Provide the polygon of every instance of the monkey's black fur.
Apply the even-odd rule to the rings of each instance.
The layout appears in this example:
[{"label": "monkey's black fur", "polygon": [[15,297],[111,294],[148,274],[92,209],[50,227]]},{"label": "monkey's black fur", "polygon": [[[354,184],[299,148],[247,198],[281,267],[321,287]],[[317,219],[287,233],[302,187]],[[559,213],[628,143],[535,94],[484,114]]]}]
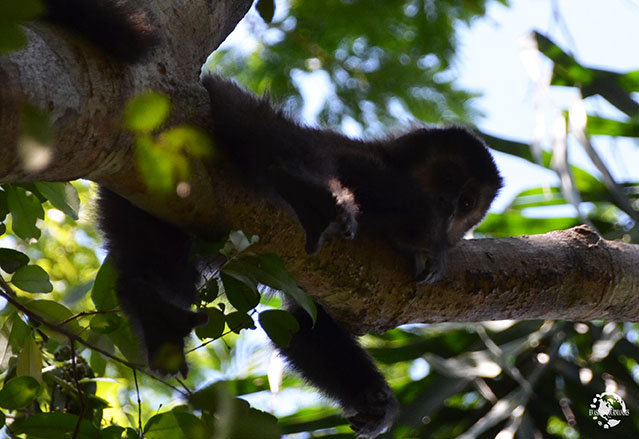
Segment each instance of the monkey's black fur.
[{"label": "monkey's black fur", "polygon": [[[205,72],[201,81],[210,94],[214,134],[218,146],[234,160],[248,180],[253,182],[258,190],[273,193],[292,208],[306,232],[306,250],[316,252],[325,236],[340,230],[349,239],[357,234],[383,238],[399,250],[414,258],[417,281],[436,282],[445,271],[448,249],[482,219],[501,185],[501,178],[490,154],[482,141],[463,127],[419,128],[400,136],[368,141],[352,139],[329,130],[305,127],[292,121],[265,98],[256,97],[222,76]],[[342,330],[321,307],[315,327],[303,311],[288,304],[302,325],[289,348],[279,350],[304,378],[341,404],[353,427],[361,437],[374,437],[391,424],[397,410],[397,402],[376,366],[352,337]]]},{"label": "monkey's black fur", "polygon": [[[214,134],[219,148],[227,154],[259,189],[280,199],[292,208],[306,232],[306,251],[315,252],[327,236],[339,231],[349,239],[361,234],[368,238],[382,238],[402,252],[414,258],[417,281],[437,281],[445,270],[447,250],[482,219],[502,182],[493,160],[483,142],[463,128],[419,128],[401,136],[370,141],[351,139],[329,130],[304,127],[291,121],[265,98],[258,98],[221,76],[205,73],[202,81],[210,95]],[[117,294],[122,307],[142,335],[152,367],[168,373],[187,372],[183,351],[185,335],[207,319],[204,315],[188,310],[195,300],[198,274],[189,256],[193,238],[180,228],[146,213],[110,190],[101,187],[98,203],[99,225],[105,237],[109,257],[118,273]],[[340,403],[358,436],[372,439],[391,424],[399,405],[379,370],[353,336],[342,329],[320,305],[314,326],[306,312],[290,301],[286,307],[298,319],[301,329],[294,335],[288,348],[279,348],[292,367],[324,394]],[[87,37],[110,54],[129,62],[137,62],[159,40],[146,14],[127,0],[44,0],[49,8],[47,17]]]},{"label": "monkey's black fur", "polygon": [[317,319],[314,326],[306,311],[289,301],[286,309],[295,315],[301,327],[300,331],[294,334],[288,348],[278,348],[292,367],[296,371],[307,381],[326,395],[339,403],[352,427],[361,438],[374,438],[384,429],[391,425],[398,412],[398,404],[389,386],[371,358],[361,347],[355,338],[339,326],[321,306],[317,306]]},{"label": "monkey's black fur", "polygon": [[432,282],[440,278],[446,266],[447,249],[482,219],[501,185],[501,179],[491,156],[483,142],[467,130],[460,127],[438,128],[419,128],[398,137],[367,141],[352,139],[329,130],[305,127],[295,123],[271,105],[268,99],[255,97],[230,80],[207,72],[201,81],[210,94],[215,137],[222,148],[241,166],[247,177],[260,188],[275,193],[292,207],[305,230],[307,251],[314,252],[320,245],[323,237],[341,226],[347,237],[353,237],[360,229],[366,234],[384,238],[397,248],[415,257],[418,280]]},{"label": "monkey's black fur", "polygon": [[108,53],[128,62],[133,63],[141,59],[154,46],[159,42],[158,34],[151,23],[147,12],[142,10],[132,0],[42,0],[46,7],[45,18],[77,33],[102,48]]},{"label": "monkey's black fur", "polygon": [[193,312],[188,309],[195,301],[197,294],[195,286],[198,275],[190,259],[192,238],[182,230],[143,211],[110,190],[100,187],[97,205],[98,209],[99,226],[105,238],[109,258],[118,273],[116,291],[122,309],[142,334],[152,368],[169,373],[181,372],[185,376],[187,368],[183,353],[185,337],[197,326],[206,322],[206,314]]}]

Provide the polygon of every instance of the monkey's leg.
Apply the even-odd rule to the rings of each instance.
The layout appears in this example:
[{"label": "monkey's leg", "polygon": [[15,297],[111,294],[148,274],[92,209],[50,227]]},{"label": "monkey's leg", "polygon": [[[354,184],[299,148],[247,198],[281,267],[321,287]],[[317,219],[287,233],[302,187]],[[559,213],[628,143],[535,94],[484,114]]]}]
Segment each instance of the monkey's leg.
[{"label": "monkey's leg", "polygon": [[291,207],[294,211],[306,233],[306,253],[315,253],[319,248],[322,236],[332,223],[338,221],[338,211],[336,201],[328,188],[318,185],[295,176],[280,168],[274,168],[268,171],[276,191]]},{"label": "monkey's leg", "polygon": [[329,397],[338,400],[353,428],[361,438],[374,438],[383,430],[391,425],[398,411],[398,403],[384,378],[372,360],[351,334],[341,329],[322,307],[318,305],[318,316],[314,327],[308,313],[294,304],[288,302],[287,307],[298,319],[301,329],[293,336],[289,347],[279,349],[289,363],[302,377]]},{"label": "monkey's leg", "polygon": [[134,327],[141,331],[151,367],[166,373],[187,372],[186,364],[183,352],[184,338],[194,327],[206,322],[206,314],[189,311],[189,306],[195,301],[197,273],[189,259],[191,238],[182,230],[143,211],[113,192],[100,187],[98,204],[99,226],[105,236],[109,257],[118,275],[116,292],[123,312],[128,316]]}]

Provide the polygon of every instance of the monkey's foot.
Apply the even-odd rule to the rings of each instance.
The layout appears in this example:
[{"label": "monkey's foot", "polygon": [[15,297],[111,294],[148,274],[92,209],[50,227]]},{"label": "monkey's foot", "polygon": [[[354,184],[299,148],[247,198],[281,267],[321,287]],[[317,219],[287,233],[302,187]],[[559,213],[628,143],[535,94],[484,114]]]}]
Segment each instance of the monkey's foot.
[{"label": "monkey's foot", "polygon": [[345,408],[345,414],[348,420],[351,424],[351,428],[355,431],[358,438],[363,439],[374,439],[382,432],[391,426],[398,413],[399,406],[397,401],[390,388],[386,387],[382,389],[369,389],[360,396],[360,400],[352,408]]},{"label": "monkey's foot", "polygon": [[425,283],[432,284],[439,281],[442,278],[447,266],[447,259],[445,254],[440,255],[437,257],[430,256],[419,252],[415,254],[415,279],[417,283]]}]

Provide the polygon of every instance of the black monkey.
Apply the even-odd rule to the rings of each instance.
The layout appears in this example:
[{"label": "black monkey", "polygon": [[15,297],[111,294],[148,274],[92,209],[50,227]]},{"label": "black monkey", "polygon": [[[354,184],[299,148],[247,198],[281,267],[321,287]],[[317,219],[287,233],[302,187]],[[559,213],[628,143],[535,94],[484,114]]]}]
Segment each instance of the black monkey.
[{"label": "black monkey", "polygon": [[[293,122],[263,98],[258,98],[220,76],[205,73],[202,82],[210,94],[215,136],[219,146],[241,166],[245,166],[252,181],[261,189],[276,195],[292,208],[306,232],[306,251],[315,252],[325,237],[340,230],[349,239],[358,234],[386,239],[390,244],[414,258],[417,281],[433,282],[440,278],[445,267],[447,250],[482,219],[501,184],[501,179],[485,144],[464,128],[420,128],[398,137],[366,142],[348,138],[332,131],[303,127]],[[189,257],[193,237],[181,229],[146,213],[111,191],[101,187],[98,207],[100,227],[105,235],[111,260],[119,274],[117,293],[123,309],[142,333],[152,367],[168,372],[186,371],[182,339],[205,318],[188,309],[195,299],[196,271]],[[398,408],[397,401],[374,363],[353,337],[338,326],[323,308],[318,307],[318,317],[314,326],[307,314],[293,303],[286,306],[299,320],[301,329],[281,352],[302,376],[326,395],[338,401],[359,437],[373,438],[392,423]],[[45,0],[50,7],[49,17],[83,34],[112,54],[129,62],[135,62],[151,48],[156,37],[152,27],[129,0]],[[84,15],[55,11],[61,7],[82,10]],[[122,26],[123,31],[116,35],[110,31],[115,26]],[[89,20],[91,29],[78,22]]]},{"label": "black monkey", "polygon": [[[349,239],[360,233],[383,238],[399,250],[410,255],[415,262],[417,282],[436,282],[446,268],[447,250],[483,218],[503,182],[490,153],[482,141],[463,127],[419,128],[400,136],[368,141],[352,139],[329,130],[305,127],[292,121],[265,98],[259,98],[219,75],[204,73],[202,81],[211,98],[213,130],[217,143],[245,172],[258,189],[275,194],[292,208],[306,232],[306,251],[315,252],[325,236],[340,231]],[[392,423],[398,409],[397,401],[374,363],[351,335],[346,332],[320,307],[317,321],[314,327],[304,311],[289,303],[288,308],[297,317],[302,329],[293,336],[290,347],[279,349],[294,369],[324,393],[340,403],[347,417],[360,437],[373,438]]]},{"label": "black monkey", "polygon": [[317,250],[324,236],[340,230],[348,238],[353,238],[358,230],[384,238],[399,250],[414,256],[418,281],[434,282],[440,278],[446,266],[447,249],[462,238],[465,233],[481,221],[502,184],[501,177],[485,144],[468,130],[457,126],[445,128],[419,128],[400,136],[368,141],[350,138],[329,130],[302,126],[290,120],[281,110],[274,108],[266,98],[256,97],[222,76],[205,72],[202,81],[211,98],[214,134],[219,144],[246,172],[259,189],[275,193],[293,209],[306,232],[306,250],[311,253]]}]

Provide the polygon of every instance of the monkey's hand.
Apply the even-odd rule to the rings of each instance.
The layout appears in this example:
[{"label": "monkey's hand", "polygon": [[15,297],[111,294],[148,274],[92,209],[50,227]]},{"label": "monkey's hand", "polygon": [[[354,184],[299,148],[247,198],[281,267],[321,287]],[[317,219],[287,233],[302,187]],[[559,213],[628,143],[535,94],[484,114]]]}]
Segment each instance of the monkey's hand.
[{"label": "monkey's hand", "polygon": [[399,407],[398,403],[390,388],[385,383],[383,388],[371,388],[359,395],[357,402],[351,407],[345,407],[345,414],[348,420],[351,424],[351,428],[356,432],[356,436],[361,439],[374,439],[384,430],[391,426],[398,413]]},{"label": "monkey's hand", "polygon": [[428,253],[421,251],[416,252],[414,256],[416,282],[432,284],[439,281],[442,278],[447,266],[447,250],[434,253]]},{"label": "monkey's hand", "polygon": [[358,227],[358,223],[357,218],[359,214],[359,208],[355,201],[354,193],[349,188],[342,186],[339,180],[335,178],[328,179],[328,186],[335,201],[338,214],[337,217],[337,221],[342,236],[346,239],[354,239],[357,233]]},{"label": "monkey's hand", "polygon": [[274,167],[269,170],[271,179],[278,194],[294,211],[306,234],[306,251],[310,254],[314,253],[319,249],[324,238],[328,235],[339,234],[348,239],[354,239],[358,228],[357,216],[359,212],[352,193],[348,188],[343,187],[337,179],[333,178],[324,183],[310,181],[279,167]]}]

